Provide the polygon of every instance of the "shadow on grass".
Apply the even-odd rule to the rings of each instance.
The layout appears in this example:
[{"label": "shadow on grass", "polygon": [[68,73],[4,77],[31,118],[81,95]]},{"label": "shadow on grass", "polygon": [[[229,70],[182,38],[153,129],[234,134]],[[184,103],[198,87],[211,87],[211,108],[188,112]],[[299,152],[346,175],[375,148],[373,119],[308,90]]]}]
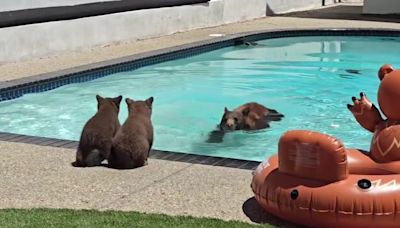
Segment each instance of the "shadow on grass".
[{"label": "shadow on grass", "polygon": [[242,209],[245,214],[252,222],[260,224],[268,224],[277,227],[293,228],[296,227],[303,227],[305,226],[296,225],[296,224],[285,221],[273,215],[266,212],[258,203],[254,197],[252,197],[245,201],[242,206]]}]

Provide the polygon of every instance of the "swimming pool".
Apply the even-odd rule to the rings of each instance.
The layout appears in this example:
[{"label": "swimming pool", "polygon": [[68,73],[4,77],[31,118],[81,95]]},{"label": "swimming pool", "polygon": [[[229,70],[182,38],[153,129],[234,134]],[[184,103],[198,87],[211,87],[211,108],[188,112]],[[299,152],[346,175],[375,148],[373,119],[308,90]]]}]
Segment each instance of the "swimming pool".
[{"label": "swimming pool", "polygon": [[[96,111],[95,93],[105,96],[114,96],[121,95],[135,99],[143,99],[154,95],[153,123],[155,128],[155,149],[259,161],[276,152],[278,139],[286,131],[292,129],[309,129],[333,135],[341,139],[346,146],[368,149],[371,134],[359,127],[345,105],[351,101],[351,96],[357,96],[361,90],[375,103],[378,84],[376,70],[384,63],[396,64],[400,59],[396,52],[400,47],[400,39],[396,37],[324,36],[277,38],[257,41],[255,45],[240,45],[227,47],[188,58],[171,61],[144,67],[136,70],[117,73],[83,83],[71,84],[41,93],[28,94],[20,98],[0,103],[0,131],[65,139],[78,140],[83,125]],[[252,132],[237,132],[226,134],[223,143],[214,144],[206,143],[208,133],[214,130],[219,121],[225,106],[231,109],[247,101],[255,101],[277,110],[285,115],[284,121],[272,123],[269,129]],[[122,124],[127,115],[126,104],[121,105],[120,120]]]}]

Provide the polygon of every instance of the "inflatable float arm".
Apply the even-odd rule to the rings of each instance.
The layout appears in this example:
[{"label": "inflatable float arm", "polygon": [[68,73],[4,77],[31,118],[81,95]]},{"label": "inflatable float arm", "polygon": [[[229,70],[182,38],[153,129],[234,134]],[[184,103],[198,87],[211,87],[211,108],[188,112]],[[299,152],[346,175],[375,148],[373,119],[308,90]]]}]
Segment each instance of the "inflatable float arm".
[{"label": "inflatable float arm", "polygon": [[350,110],[357,121],[362,127],[371,132],[375,132],[375,127],[383,120],[378,109],[377,109],[375,105],[370,102],[364,93],[360,93],[360,99],[356,99],[356,97],[352,97],[353,105],[348,104],[347,106],[349,110]]}]

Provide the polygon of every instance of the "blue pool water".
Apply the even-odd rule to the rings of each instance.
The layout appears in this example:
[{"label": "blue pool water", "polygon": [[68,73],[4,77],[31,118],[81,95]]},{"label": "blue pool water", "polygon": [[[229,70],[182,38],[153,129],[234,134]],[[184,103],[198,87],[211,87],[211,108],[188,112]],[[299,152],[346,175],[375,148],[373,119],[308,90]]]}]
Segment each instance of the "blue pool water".
[{"label": "blue pool water", "polygon": [[[155,130],[155,149],[261,161],[266,157],[276,152],[279,138],[285,131],[293,129],[309,129],[333,135],[341,139],[346,146],[368,149],[371,137],[370,133],[360,127],[345,106],[351,101],[351,96],[357,96],[362,90],[375,104],[379,81],[376,75],[378,68],[386,62],[395,65],[400,62],[400,39],[388,37],[328,37],[316,36],[312,37],[278,38],[260,41],[254,46],[241,45],[220,49],[193,57],[149,66],[133,71],[118,73],[88,82],[68,85],[46,92],[26,95],[20,98],[0,103],[0,131],[65,139],[78,140],[84,123],[96,112],[96,102],[95,95],[110,96],[121,95],[135,99],[143,99],[151,96],[155,98],[152,118]],[[255,101],[277,110],[285,115],[284,121],[272,123],[269,129],[252,132],[237,132],[226,134],[223,143],[214,144],[206,143],[208,133],[213,130],[219,122],[225,106],[231,109],[248,101]],[[121,124],[128,115],[124,101],[121,106],[120,118]]]}]

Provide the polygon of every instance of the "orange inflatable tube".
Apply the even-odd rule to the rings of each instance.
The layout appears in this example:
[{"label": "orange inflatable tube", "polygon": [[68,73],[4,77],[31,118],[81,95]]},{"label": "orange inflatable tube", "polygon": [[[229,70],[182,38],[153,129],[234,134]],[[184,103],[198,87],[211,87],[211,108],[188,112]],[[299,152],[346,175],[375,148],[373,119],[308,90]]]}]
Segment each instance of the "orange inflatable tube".
[{"label": "orange inflatable tube", "polygon": [[400,161],[385,163],[377,163],[362,152],[357,150],[345,150],[341,142],[332,137],[319,133],[298,130],[286,133],[280,140],[278,154],[261,163],[255,171],[251,187],[259,204],[269,212],[283,219],[307,226],[319,227],[400,227]]},{"label": "orange inflatable tube", "polygon": [[358,123],[364,128],[374,133],[371,143],[371,149],[368,153],[353,149],[346,149],[340,141],[333,137],[321,133],[301,130],[289,131],[281,137],[278,147],[278,154],[261,163],[254,172],[251,187],[259,204],[267,211],[285,220],[308,226],[317,227],[400,227],[400,80],[400,70],[395,70],[389,65],[383,65],[377,73],[381,81],[378,91],[378,100],[379,106],[387,119],[382,118],[378,108],[369,101],[364,93],[360,93],[360,99],[352,98],[354,104],[348,106]]}]

